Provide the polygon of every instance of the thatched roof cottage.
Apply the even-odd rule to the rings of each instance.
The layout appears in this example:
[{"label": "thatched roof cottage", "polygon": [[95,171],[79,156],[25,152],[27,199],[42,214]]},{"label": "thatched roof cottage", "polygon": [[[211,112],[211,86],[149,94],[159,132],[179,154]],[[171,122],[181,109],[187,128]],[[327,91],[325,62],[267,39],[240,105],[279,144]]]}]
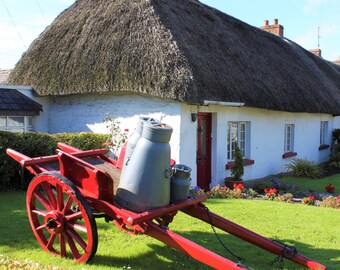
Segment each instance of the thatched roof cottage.
[{"label": "thatched roof cottage", "polygon": [[193,168],[193,177],[202,188],[219,183],[227,176],[234,157],[235,146],[239,146],[246,161],[245,179],[256,178],[282,171],[286,162],[293,156],[320,162],[328,158],[331,132],[335,115],[340,115],[340,66],[316,56],[292,41],[254,27],[195,0],[138,0],[128,1],[118,0],[106,1],[78,0],[60,15],[32,44],[11,73],[9,84],[30,85],[39,95],[50,97],[49,132],[92,130],[96,132],[102,131],[102,121],[107,112],[122,118],[122,123],[130,127],[140,114],[158,116],[175,128],[171,141],[173,157]]}]

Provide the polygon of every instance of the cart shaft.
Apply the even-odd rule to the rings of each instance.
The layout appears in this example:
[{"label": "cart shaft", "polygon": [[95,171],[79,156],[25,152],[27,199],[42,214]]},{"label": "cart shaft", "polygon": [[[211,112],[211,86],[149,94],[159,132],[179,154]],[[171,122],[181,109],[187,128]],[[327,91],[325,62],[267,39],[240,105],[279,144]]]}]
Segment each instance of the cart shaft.
[{"label": "cart shaft", "polygon": [[[326,266],[318,263],[300,254],[296,253],[288,247],[260,235],[241,226],[213,213],[209,212],[205,206],[202,204],[200,205],[195,205],[189,208],[186,208],[181,211],[191,216],[201,220],[210,224],[241,239],[245,241],[255,245],[261,248],[277,255],[282,255],[287,259],[311,269],[318,269],[325,270]],[[285,256],[286,250],[289,256]]]}]

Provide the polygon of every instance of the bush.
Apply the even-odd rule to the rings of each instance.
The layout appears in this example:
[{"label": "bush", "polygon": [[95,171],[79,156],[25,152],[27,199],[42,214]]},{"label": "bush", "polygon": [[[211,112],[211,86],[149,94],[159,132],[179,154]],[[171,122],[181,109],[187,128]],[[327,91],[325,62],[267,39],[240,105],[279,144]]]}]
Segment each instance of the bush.
[{"label": "bush", "polygon": [[299,177],[317,178],[321,176],[321,174],[320,170],[318,166],[315,162],[311,161],[309,161],[306,159],[293,159],[291,162],[286,165],[286,168],[292,172],[294,176]]},{"label": "bush", "polygon": [[82,132],[80,133],[61,133],[52,135],[58,143],[59,142],[63,142],[72,146],[78,148],[82,150],[87,150],[94,149],[103,148],[104,144],[111,138],[108,134],[98,134],[86,132]]},{"label": "bush", "polygon": [[19,133],[3,131],[0,131],[0,191],[18,189],[25,189],[33,176],[32,174],[22,168],[19,163],[14,160],[6,154],[6,149],[11,148],[21,153],[30,157],[35,157],[51,155],[55,154],[56,146],[57,142],[62,142],[83,150],[102,148],[104,143],[109,139],[109,135],[104,134],[84,133],[70,133],[52,134],[54,135],[33,132],[23,133]]},{"label": "bush", "polygon": [[27,184],[32,177],[28,172],[21,167],[19,163],[14,160],[6,154],[6,149],[11,148],[26,155],[31,157],[35,157],[45,155],[52,155],[55,151],[55,141],[53,137],[47,134],[36,133],[32,132],[26,133],[16,133],[4,131],[0,131],[0,176],[1,174],[0,183],[0,190],[4,190],[24,188],[28,185]]},{"label": "bush", "polygon": [[244,173],[244,161],[240,150],[239,147],[236,147],[235,152],[235,157],[234,164],[231,168],[230,170],[231,172],[231,177],[232,177],[234,181],[241,181],[241,179]]}]

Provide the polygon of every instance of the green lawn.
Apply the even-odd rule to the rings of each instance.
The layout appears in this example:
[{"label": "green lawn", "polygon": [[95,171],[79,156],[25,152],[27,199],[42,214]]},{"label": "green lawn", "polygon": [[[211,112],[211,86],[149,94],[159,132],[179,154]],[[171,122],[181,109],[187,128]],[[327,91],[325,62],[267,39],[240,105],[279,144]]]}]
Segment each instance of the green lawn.
[{"label": "green lawn", "polygon": [[300,190],[304,191],[308,190],[310,191],[321,192],[325,192],[325,185],[331,184],[336,187],[335,191],[333,192],[338,193],[340,193],[340,174],[336,174],[331,176],[318,179],[303,178],[291,177],[284,177],[280,179],[281,182],[281,180],[290,184],[296,184],[298,185]]},{"label": "green lawn", "polygon": [[[119,232],[112,223],[108,224],[101,219],[97,220],[99,235],[99,244],[97,253],[90,265],[80,265],[70,260],[58,258],[44,252],[39,245],[30,229],[25,208],[25,192],[0,193],[0,253],[3,258],[8,257],[12,260],[16,259],[23,263],[27,260],[39,263],[39,268],[52,269],[52,265],[65,269],[128,269],[167,269],[210,269],[152,238],[143,235],[133,236]],[[260,200],[212,199],[206,203],[210,210],[254,231],[267,237],[295,246],[299,252],[327,266],[331,269],[339,269],[340,261],[340,210],[294,204]],[[227,258],[232,259],[230,255],[226,253],[216,239],[209,225],[180,213],[175,218],[174,222],[170,225],[170,229],[222,255]],[[218,231],[225,244],[238,255],[245,259],[244,263],[255,270],[278,269],[268,263],[277,257],[256,247],[239,240],[226,233]],[[305,269],[289,262],[285,262],[285,269]]]}]

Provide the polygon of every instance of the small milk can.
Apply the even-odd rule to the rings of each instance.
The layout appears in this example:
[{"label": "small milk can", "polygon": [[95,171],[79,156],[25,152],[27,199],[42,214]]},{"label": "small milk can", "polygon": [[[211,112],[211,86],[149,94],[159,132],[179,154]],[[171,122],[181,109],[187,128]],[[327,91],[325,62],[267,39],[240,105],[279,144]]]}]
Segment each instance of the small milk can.
[{"label": "small milk can", "polygon": [[131,157],[126,163],[123,169],[119,185],[116,194],[115,201],[123,207],[137,212],[141,212],[166,205],[170,203],[170,179],[172,172],[170,165],[170,147],[169,143],[173,129],[169,125],[152,122],[146,122],[143,127],[142,136],[138,141]]},{"label": "small milk can", "polygon": [[187,199],[188,198],[191,184],[191,177],[190,179],[191,168],[185,165],[181,164],[177,164],[173,166],[172,171],[173,169],[173,174],[171,178],[171,190],[170,194],[171,202],[175,202]]}]

